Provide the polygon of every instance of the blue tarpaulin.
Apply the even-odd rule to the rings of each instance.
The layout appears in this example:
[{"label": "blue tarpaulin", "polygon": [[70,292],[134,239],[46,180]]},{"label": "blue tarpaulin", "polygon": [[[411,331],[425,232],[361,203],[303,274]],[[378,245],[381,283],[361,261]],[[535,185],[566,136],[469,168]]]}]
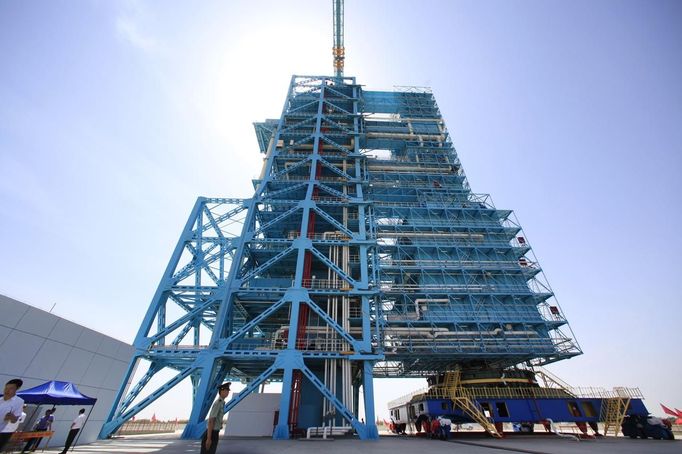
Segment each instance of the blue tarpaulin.
[{"label": "blue tarpaulin", "polygon": [[97,399],[86,396],[80,393],[75,385],[71,382],[55,381],[50,381],[40,385],[17,393],[18,396],[23,399],[26,404],[36,404],[41,405],[45,404],[60,405],[94,405]]}]

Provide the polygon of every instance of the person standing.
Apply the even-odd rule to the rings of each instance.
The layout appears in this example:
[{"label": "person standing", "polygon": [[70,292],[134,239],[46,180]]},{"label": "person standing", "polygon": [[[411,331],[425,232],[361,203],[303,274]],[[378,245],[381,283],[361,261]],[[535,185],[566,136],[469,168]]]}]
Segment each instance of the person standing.
[{"label": "person standing", "polygon": [[216,452],[220,430],[222,429],[224,413],[225,400],[229,393],[231,384],[230,382],[226,382],[218,387],[218,397],[210,409],[207,420],[207,431],[202,435],[201,450],[201,454],[215,454]]},{"label": "person standing", "polygon": [[440,426],[442,435],[441,439],[447,441],[448,441],[452,423],[450,419],[444,416],[440,416],[439,419]]},{"label": "person standing", "polygon": [[66,440],[64,448],[61,454],[66,454],[71,445],[75,439],[78,433],[83,426],[85,422],[85,408],[81,408],[78,415],[74,420],[71,425],[71,427]]},{"label": "person standing", "polygon": [[1,452],[18,426],[17,422],[21,416],[24,402],[20,397],[16,396],[17,391],[23,384],[22,379],[12,379],[7,382],[4,387],[2,399],[0,399],[0,452]]},{"label": "person standing", "polygon": [[437,417],[433,417],[431,424],[431,435],[432,439],[436,439],[440,437],[441,433],[440,422],[438,418]]},{"label": "person standing", "polygon": [[[39,432],[50,431],[54,420],[54,416],[53,415],[56,410],[53,408],[45,411],[45,415],[39,419],[39,421],[35,424],[34,431]],[[29,451],[35,451],[43,437],[38,437],[29,439],[21,453]]]}]

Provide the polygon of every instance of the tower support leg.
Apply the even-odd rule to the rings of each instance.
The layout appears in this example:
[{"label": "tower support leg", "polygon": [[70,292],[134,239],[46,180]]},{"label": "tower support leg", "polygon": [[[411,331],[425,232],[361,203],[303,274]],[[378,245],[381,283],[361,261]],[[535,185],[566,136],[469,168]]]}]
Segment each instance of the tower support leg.
[{"label": "tower support leg", "polygon": [[374,440],[378,440],[379,438],[378,430],[376,424],[376,419],[374,407],[373,374],[373,361],[363,361],[363,382],[364,398],[365,420],[365,433],[363,439]]},{"label": "tower support leg", "polygon": [[288,421],[291,396],[291,390],[293,371],[292,367],[286,367],[284,370],[282,387],[282,391],[280,399],[279,414],[278,421],[273,434],[273,439],[280,440],[289,439],[289,426]]},{"label": "tower support leg", "polygon": [[135,371],[139,362],[139,358],[133,357],[130,362],[123,380],[120,386],[107,420],[107,422],[103,425],[99,434],[99,438],[107,438],[117,430],[121,426],[112,424],[110,423],[116,418],[119,405],[120,405],[127,387],[127,385]]},{"label": "tower support leg", "polygon": [[195,399],[189,419],[182,434],[181,438],[186,439],[197,439],[201,437],[206,428],[206,422],[204,419],[211,401],[206,405],[207,399],[212,399],[217,394],[217,390],[212,386],[214,373],[215,364],[212,358],[206,363],[202,369],[198,385],[196,389]]}]

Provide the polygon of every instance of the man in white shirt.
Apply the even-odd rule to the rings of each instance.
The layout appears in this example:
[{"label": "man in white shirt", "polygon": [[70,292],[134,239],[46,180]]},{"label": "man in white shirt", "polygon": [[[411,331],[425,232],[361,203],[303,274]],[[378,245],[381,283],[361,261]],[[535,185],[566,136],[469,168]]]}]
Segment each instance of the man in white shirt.
[{"label": "man in white shirt", "polygon": [[441,416],[437,419],[439,419],[442,436],[442,439],[446,441],[449,439],[449,435],[451,430],[451,425],[452,423],[450,419],[444,416]]},{"label": "man in white shirt", "polygon": [[18,426],[18,421],[22,414],[22,409],[25,401],[16,395],[17,390],[23,385],[22,379],[11,379],[5,385],[2,398],[0,401],[0,453]]},{"label": "man in white shirt", "polygon": [[64,448],[61,454],[66,454],[71,445],[75,439],[77,434],[83,426],[86,418],[85,413],[85,408],[81,408],[78,415],[71,424],[71,428],[67,437]]}]

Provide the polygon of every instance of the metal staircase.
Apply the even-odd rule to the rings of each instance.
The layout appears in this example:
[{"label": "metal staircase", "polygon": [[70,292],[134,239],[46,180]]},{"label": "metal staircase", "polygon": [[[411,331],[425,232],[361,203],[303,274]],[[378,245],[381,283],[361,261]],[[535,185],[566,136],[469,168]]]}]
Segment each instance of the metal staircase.
[{"label": "metal staircase", "polygon": [[620,430],[624,418],[630,402],[630,397],[622,397],[617,397],[603,398],[601,410],[600,419],[604,424],[604,435],[608,436],[610,431],[613,431],[613,436],[617,436]]},{"label": "metal staircase", "polygon": [[535,370],[535,374],[536,378],[542,380],[544,387],[551,388],[561,389],[567,392],[572,388],[569,384],[554,374],[550,372],[546,369],[538,366]]},{"label": "metal staircase", "polygon": [[474,421],[482,426],[487,433],[496,438],[502,438],[491,418],[487,417],[483,410],[478,403],[478,402],[465,394],[461,385],[461,371],[457,369],[451,372],[446,372],[443,384],[445,395],[449,396],[453,403],[453,407],[459,407],[467,416],[471,417]]}]

